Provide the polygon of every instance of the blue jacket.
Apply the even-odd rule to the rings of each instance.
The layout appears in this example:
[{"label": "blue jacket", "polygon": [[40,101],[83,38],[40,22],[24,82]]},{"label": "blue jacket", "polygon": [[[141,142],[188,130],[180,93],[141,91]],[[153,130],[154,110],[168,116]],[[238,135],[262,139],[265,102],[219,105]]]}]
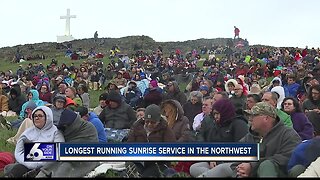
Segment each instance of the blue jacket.
[{"label": "blue jacket", "polygon": [[88,121],[92,123],[95,127],[97,131],[98,135],[99,142],[106,143],[107,141],[106,133],[104,129],[104,127],[101,121],[98,117],[94,112],[90,112],[89,114],[89,118]]},{"label": "blue jacket", "polygon": [[297,98],[297,93],[300,86],[298,83],[295,83],[290,85],[286,84],[284,87],[287,91],[288,94],[286,94],[286,97],[292,97]]}]

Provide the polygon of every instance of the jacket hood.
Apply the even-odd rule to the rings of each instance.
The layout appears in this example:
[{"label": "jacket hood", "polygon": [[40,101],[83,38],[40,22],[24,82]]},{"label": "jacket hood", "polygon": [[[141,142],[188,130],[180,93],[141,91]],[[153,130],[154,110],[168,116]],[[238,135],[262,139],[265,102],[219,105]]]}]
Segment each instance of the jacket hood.
[{"label": "jacket hood", "polygon": [[183,108],[179,102],[177,100],[169,99],[170,100],[166,100],[162,103],[160,109],[161,107],[161,111],[163,111],[166,105],[169,104],[173,105],[176,109],[177,114],[175,115],[176,119],[177,120],[181,120],[183,118],[184,112]]},{"label": "jacket hood", "polygon": [[178,82],[174,81],[172,81],[174,88],[174,93],[176,93],[180,92],[180,90]]},{"label": "jacket hood", "polygon": [[231,82],[235,85],[239,84],[238,83],[235,79],[229,79],[225,84],[225,88],[226,92],[230,93],[230,91],[228,87],[228,83]]},{"label": "jacket hood", "polygon": [[221,99],[217,101],[213,104],[212,110],[213,109],[219,112],[220,114],[220,120],[219,124],[223,124],[233,119],[236,115],[236,109],[231,100],[229,99]]},{"label": "jacket hood", "polygon": [[280,109],[281,109],[281,104],[283,101],[285,97],[285,92],[283,87],[281,86],[275,86],[277,87],[273,87],[271,90],[271,92],[276,92],[279,96],[277,103],[277,108]]},{"label": "jacket hood", "polygon": [[16,96],[20,96],[21,94],[21,90],[20,85],[16,84],[15,85],[14,84],[10,90],[10,94],[16,94]]},{"label": "jacket hood", "polygon": [[32,93],[33,97],[32,95],[32,100],[34,101],[41,100],[39,98],[39,94],[37,90],[32,89],[28,92]]},{"label": "jacket hood", "polygon": [[274,77],[271,82],[272,85],[273,81],[278,80],[280,82],[280,86],[282,86],[282,82],[281,78],[277,77]]},{"label": "jacket hood", "polygon": [[32,117],[33,117],[35,112],[39,110],[42,110],[44,113],[46,118],[46,122],[44,126],[41,130],[50,130],[48,129],[52,128],[53,124],[53,115],[52,111],[49,107],[45,106],[38,106],[40,107],[36,107],[32,112]]}]

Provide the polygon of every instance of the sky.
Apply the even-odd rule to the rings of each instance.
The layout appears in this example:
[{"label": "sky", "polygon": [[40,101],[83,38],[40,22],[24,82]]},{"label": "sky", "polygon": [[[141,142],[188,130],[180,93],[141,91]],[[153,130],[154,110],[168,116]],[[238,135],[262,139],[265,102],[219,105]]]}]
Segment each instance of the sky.
[{"label": "sky", "polygon": [[200,0],[0,0],[0,9],[1,28],[0,35],[0,47],[47,42],[57,42],[57,36],[64,35],[66,19],[59,19],[66,14],[69,7],[71,15],[76,15],[76,19],[72,17],[70,27],[71,35],[76,39],[93,38],[95,30],[100,38],[117,38],[136,35],[146,35],[158,42],[181,41],[194,40],[202,38],[208,39],[217,38],[234,38],[234,25],[240,29],[240,37],[248,40],[250,45],[259,44],[280,47],[320,47],[320,31],[319,14],[320,0],[314,0]]}]

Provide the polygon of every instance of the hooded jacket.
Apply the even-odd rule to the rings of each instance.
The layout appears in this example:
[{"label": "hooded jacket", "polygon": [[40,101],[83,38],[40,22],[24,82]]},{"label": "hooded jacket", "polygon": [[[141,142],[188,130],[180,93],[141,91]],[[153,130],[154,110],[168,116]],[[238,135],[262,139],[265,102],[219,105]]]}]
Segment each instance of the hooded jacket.
[{"label": "hooded jacket", "polygon": [[212,142],[238,142],[242,138],[248,133],[248,126],[246,118],[243,116],[237,116],[235,107],[229,99],[221,99],[214,103],[212,109],[213,109],[220,113],[220,121],[215,121],[212,113],[208,116],[206,116],[202,122],[201,126],[200,131],[197,137],[199,141]]},{"label": "hooded jacket", "polygon": [[225,83],[225,89],[227,93],[228,91],[228,94],[232,94],[229,89],[228,86],[229,82],[234,83],[232,84],[236,85],[239,83],[234,79],[230,79],[226,81],[228,82]]},{"label": "hooded jacket", "polygon": [[[29,101],[33,101],[37,106],[43,106],[45,105],[44,101],[40,100],[39,98],[39,94],[37,90],[33,89],[32,90],[31,88],[30,93],[32,93],[32,99],[30,100]],[[22,108],[20,112],[19,118],[24,119],[25,115],[25,110],[28,103],[28,101],[27,102],[25,102],[22,106]]]},{"label": "hooded jacket", "polygon": [[[184,117],[184,112],[181,105],[178,101],[174,100],[165,100],[161,105],[161,110],[164,111],[165,107],[169,104],[173,105],[174,106],[176,110],[176,114],[171,116],[175,117],[175,119],[171,128],[175,134],[175,136],[177,140],[177,142],[188,142],[192,141],[191,129],[188,118],[185,115]],[[168,118],[167,119],[168,121]]]},{"label": "hooded jacket", "polygon": [[42,110],[45,114],[46,119],[46,123],[42,129],[40,129],[33,125],[32,127],[26,129],[21,135],[17,142],[17,144],[15,150],[15,157],[17,162],[25,166],[30,169],[33,169],[38,168],[46,164],[48,162],[39,161],[41,162],[25,162],[24,159],[24,143],[29,142],[64,142],[65,140],[62,134],[53,123],[53,115],[51,109],[45,106],[39,106],[33,110],[32,115],[38,110]]},{"label": "hooded jacket", "polygon": [[251,133],[249,133],[244,137],[239,142],[252,143],[260,143],[259,148],[260,146],[260,158],[259,162],[251,162],[251,175],[255,178],[260,163],[266,160],[270,160],[278,166],[282,172],[287,172],[287,166],[292,153],[294,149],[297,145],[301,143],[301,139],[300,137],[293,128],[290,128],[284,125],[284,123],[277,117],[277,122],[271,130],[262,138],[258,138]]},{"label": "hooded jacket", "polygon": [[105,143],[107,142],[106,131],[105,132],[103,124],[96,114],[92,112],[90,112],[89,115],[88,121],[92,123],[95,127],[97,131],[98,135],[99,142],[101,143]]},{"label": "hooded jacket", "polygon": [[[69,143],[98,143],[98,135],[96,129],[93,124],[80,118],[80,116],[74,112],[68,109],[67,109],[62,112],[58,127],[61,131],[65,138],[65,141]],[[42,168],[48,172],[52,172],[52,177],[83,177],[90,172],[99,165],[99,162],[85,162],[77,161],[71,162],[51,162],[47,164]],[[47,177],[42,171],[35,177]]]},{"label": "hooded jacket", "polygon": [[276,92],[279,96],[278,100],[277,101],[277,108],[280,109],[281,109],[281,105],[283,101],[286,96],[285,95],[285,91],[283,87],[281,86],[276,86],[272,88],[271,91],[272,92]]},{"label": "hooded jacket", "polygon": [[[26,97],[25,96],[21,94],[21,90],[20,85],[16,84],[10,89],[10,97],[8,102],[9,106],[9,110],[11,110],[15,112],[17,113],[15,114],[19,114],[21,112],[22,106],[26,101]],[[17,96],[14,98],[12,98],[13,93],[14,94]]]}]

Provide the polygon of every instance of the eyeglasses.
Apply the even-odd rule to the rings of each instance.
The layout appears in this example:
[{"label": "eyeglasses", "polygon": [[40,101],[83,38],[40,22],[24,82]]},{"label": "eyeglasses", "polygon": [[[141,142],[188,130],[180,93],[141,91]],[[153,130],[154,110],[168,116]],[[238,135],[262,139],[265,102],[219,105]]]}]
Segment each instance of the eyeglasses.
[{"label": "eyeglasses", "polygon": [[233,89],[236,90],[242,90],[240,89]]},{"label": "eyeglasses", "polygon": [[34,114],[33,117],[34,119],[39,118],[41,118],[46,117],[44,115],[40,114]]}]

